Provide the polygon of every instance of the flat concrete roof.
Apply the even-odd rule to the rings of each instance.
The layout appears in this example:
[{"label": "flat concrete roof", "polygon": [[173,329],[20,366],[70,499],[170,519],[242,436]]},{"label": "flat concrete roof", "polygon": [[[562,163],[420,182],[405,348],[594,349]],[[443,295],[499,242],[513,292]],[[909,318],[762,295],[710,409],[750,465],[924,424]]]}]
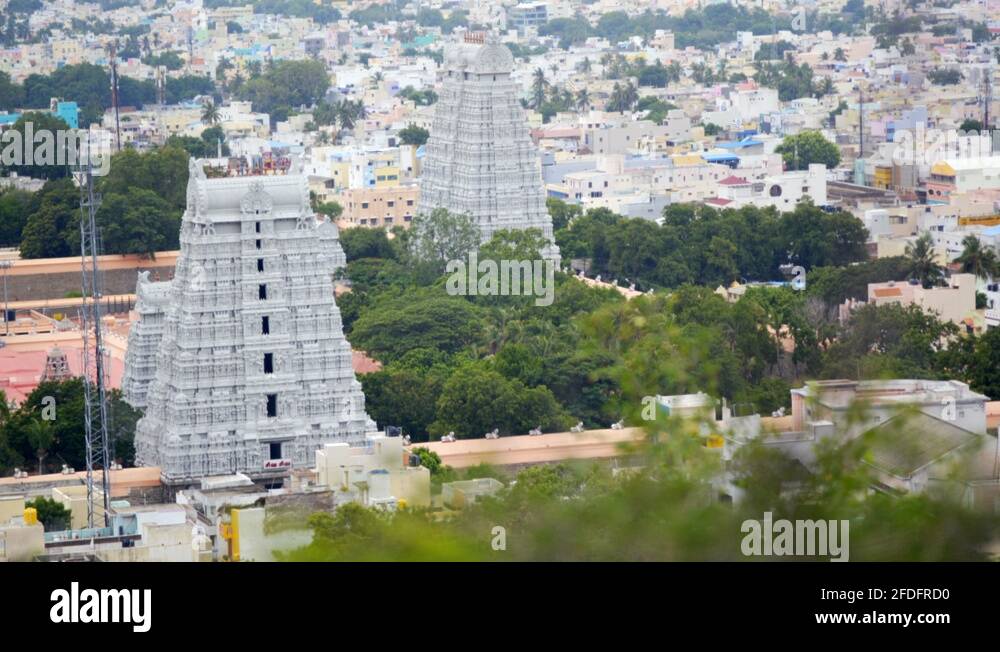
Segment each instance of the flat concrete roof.
[{"label": "flat concrete roof", "polygon": [[576,459],[594,459],[615,457],[622,454],[621,445],[645,441],[646,433],[643,428],[631,427],[619,430],[607,429],[585,431],[580,433],[564,432],[532,436],[528,435],[501,437],[497,439],[478,438],[458,440],[454,442],[437,442],[415,443],[410,448],[423,447],[438,453],[443,463],[456,468],[463,468],[482,463],[497,465],[531,464]]},{"label": "flat concrete roof", "polygon": [[[83,485],[86,480],[86,471],[81,471],[70,474],[63,474],[59,473],[39,475],[30,475],[24,478],[4,477],[0,478],[0,494],[8,494],[43,490],[48,487],[62,487]],[[127,496],[131,488],[142,487],[154,487],[160,484],[160,467],[134,467],[109,472],[111,476],[112,497]],[[95,481],[102,479],[102,471],[95,471]]]}]

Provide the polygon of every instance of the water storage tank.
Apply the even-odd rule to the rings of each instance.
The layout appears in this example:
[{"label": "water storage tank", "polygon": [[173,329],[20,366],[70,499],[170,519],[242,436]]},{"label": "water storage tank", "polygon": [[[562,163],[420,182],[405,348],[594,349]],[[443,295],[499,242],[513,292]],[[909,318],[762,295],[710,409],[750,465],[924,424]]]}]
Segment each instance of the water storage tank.
[{"label": "water storage tank", "polygon": [[36,508],[32,507],[24,508],[24,512],[23,519],[25,525],[34,525],[38,523],[37,512]]},{"label": "water storage tank", "polygon": [[384,469],[376,469],[369,472],[369,501],[381,501],[391,497],[391,488],[390,475],[388,471]]}]

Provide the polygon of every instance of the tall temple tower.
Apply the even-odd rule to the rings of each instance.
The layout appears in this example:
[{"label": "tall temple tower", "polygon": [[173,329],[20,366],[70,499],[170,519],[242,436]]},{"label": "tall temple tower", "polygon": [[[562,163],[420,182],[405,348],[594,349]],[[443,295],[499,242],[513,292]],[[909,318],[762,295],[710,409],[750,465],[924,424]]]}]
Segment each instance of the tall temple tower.
[{"label": "tall temple tower", "polygon": [[[187,484],[202,476],[241,472],[261,481],[277,480],[292,467],[312,467],[316,450],[331,442],[363,443],[366,433],[377,427],[365,412],[364,396],[351,366],[351,349],[343,334],[340,312],[334,301],[332,275],[336,266],[345,264],[334,225],[316,220],[309,201],[308,184],[296,163],[287,175],[207,177],[201,162],[192,162],[180,237],[181,251],[165,302],[157,301],[158,290],[139,281],[140,321],[136,326],[146,343],[161,326],[141,327],[148,314],[162,313],[162,335],[154,354],[145,346],[129,361],[130,395],[145,402],[146,410],[136,429],[137,463],[159,467],[165,484]],[[155,354],[155,375],[141,397],[149,356]]]},{"label": "tall temple tower", "polygon": [[551,244],[542,254],[558,265],[559,251],[554,243],[551,219],[547,211],[538,153],[531,139],[523,110],[518,101],[518,89],[511,77],[514,61],[511,51],[492,35],[469,34],[464,42],[448,49],[445,57],[443,87],[436,106],[421,177],[420,211],[426,213],[438,208],[470,215],[481,230],[483,241],[489,240],[496,230],[538,228]]}]

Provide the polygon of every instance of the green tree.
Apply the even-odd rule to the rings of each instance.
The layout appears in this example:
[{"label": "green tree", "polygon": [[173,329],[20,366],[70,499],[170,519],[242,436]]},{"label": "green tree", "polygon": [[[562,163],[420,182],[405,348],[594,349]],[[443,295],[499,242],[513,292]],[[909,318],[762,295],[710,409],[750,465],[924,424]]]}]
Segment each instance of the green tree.
[{"label": "green tree", "polygon": [[211,126],[218,124],[221,119],[218,107],[213,101],[210,100],[205,102],[202,106],[201,120],[202,122]]},{"label": "green tree", "polygon": [[392,362],[411,350],[419,348],[428,348],[450,353],[458,352],[479,341],[482,322],[479,310],[462,297],[450,297],[438,287],[397,294],[388,294],[380,299],[354,323],[350,338],[353,346],[368,353],[383,362]]},{"label": "green tree", "polygon": [[519,381],[507,379],[497,372],[475,365],[469,365],[458,368],[445,383],[437,403],[437,418],[429,429],[433,435],[442,435],[453,431],[458,438],[481,438],[483,434],[497,428],[503,434],[525,434],[532,428],[539,426],[544,430],[561,430],[566,428],[568,419],[562,412],[551,391],[543,387],[529,388]]},{"label": "green tree", "polygon": [[905,246],[905,255],[909,263],[909,278],[918,280],[926,289],[940,284],[944,276],[944,268],[937,263],[933,239],[929,233],[924,233],[914,241]]},{"label": "green tree", "polygon": [[426,129],[413,124],[410,124],[399,132],[400,138],[403,144],[419,146],[425,144],[429,137],[429,131]]},{"label": "green tree", "polygon": [[782,155],[786,168],[793,170],[807,170],[810,164],[821,163],[829,169],[835,168],[840,162],[840,153],[838,147],[833,143],[825,139],[819,131],[804,131],[797,134],[785,137],[784,141],[774,150]]},{"label": "green tree", "polygon": [[0,246],[11,247],[16,247],[20,244],[22,232],[29,216],[29,208],[32,198],[32,193],[12,188],[0,189]]},{"label": "green tree", "polygon": [[340,241],[346,255],[348,262],[366,258],[383,258],[388,259],[396,257],[385,230],[381,229],[353,228],[342,231],[340,235]]},{"label": "green tree", "polygon": [[23,230],[20,246],[20,255],[25,258],[67,257],[79,252],[73,251],[66,237],[79,230],[80,209],[79,205],[80,195],[70,179],[61,179],[47,182],[35,196],[30,207],[31,213],[28,217]]},{"label": "green tree", "polygon": [[545,77],[544,71],[540,68],[536,68],[533,74],[531,89],[531,104],[532,108],[539,110],[544,103],[548,92],[549,84]]},{"label": "green tree", "polygon": [[434,277],[444,272],[447,262],[453,260],[464,260],[470,252],[478,249],[480,238],[479,230],[469,216],[450,212],[442,208],[437,208],[428,213],[419,213],[414,217],[409,230],[409,254],[414,264],[430,270]]},{"label": "green tree", "polygon": [[[108,254],[139,254],[153,259],[158,252],[179,249],[180,214],[151,190],[135,188],[124,194],[109,194],[104,196],[96,217],[102,236],[102,252]],[[79,237],[69,239],[74,248],[79,244]]]},{"label": "green tree", "polygon": [[[54,179],[65,178],[70,175],[69,164],[75,162],[73,151],[66,148],[66,137],[69,133],[69,127],[62,119],[48,113],[36,112],[25,112],[10,129],[20,135],[19,139],[6,141],[2,149],[3,156],[0,160],[0,172],[39,179]],[[29,142],[26,135],[29,131],[32,138]]]},{"label": "green tree", "polygon": [[55,440],[54,430],[50,422],[43,420],[34,420],[27,425],[27,438],[30,445],[35,452],[38,462],[38,473],[43,474],[43,462]]},{"label": "green tree", "polygon": [[988,280],[1000,275],[1000,263],[992,249],[983,248],[981,240],[976,236],[971,234],[962,239],[963,253],[954,260],[961,264],[961,272],[974,274],[979,278]]},{"label": "green tree", "polygon": [[62,503],[50,498],[39,496],[33,500],[25,503],[26,507],[31,507],[36,510],[38,519],[42,524],[45,531],[62,531],[70,529],[71,519],[71,513]]}]

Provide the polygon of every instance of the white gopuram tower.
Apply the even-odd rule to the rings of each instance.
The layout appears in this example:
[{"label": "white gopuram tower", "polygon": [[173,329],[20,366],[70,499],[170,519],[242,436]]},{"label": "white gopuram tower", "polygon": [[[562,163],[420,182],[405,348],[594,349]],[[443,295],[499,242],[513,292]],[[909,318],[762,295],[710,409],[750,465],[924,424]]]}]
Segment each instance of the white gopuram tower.
[{"label": "white gopuram tower", "polygon": [[171,282],[150,282],[149,271],[140,271],[137,276],[135,311],[138,317],[129,331],[125,360],[125,369],[121,385],[123,397],[132,407],[143,410],[146,406],[146,396],[149,384],[156,378],[156,354],[163,334],[166,310],[171,298]]},{"label": "white gopuram tower", "polygon": [[514,61],[511,51],[491,35],[469,34],[464,41],[446,50],[443,85],[436,107],[421,173],[420,212],[428,213],[437,208],[470,215],[481,231],[484,242],[500,229],[538,228],[551,244],[542,254],[559,265],[559,251],[554,243],[551,219],[547,211],[538,153],[531,139],[523,110],[518,100],[518,89],[511,77]]},{"label": "white gopuram tower", "polygon": [[292,468],[313,466],[316,450],[331,442],[364,443],[366,433],[377,428],[365,412],[363,392],[352,370],[350,347],[344,336],[332,284],[333,269],[344,261],[333,224],[317,222],[310,206],[307,181],[296,165],[286,175],[206,177],[202,162],[192,162],[180,237],[181,251],[163,312],[162,335],[155,356],[155,377],[148,385],[145,416],[139,421],[136,436],[137,464],[160,467],[163,482],[173,485],[188,484],[203,476],[241,472],[261,481],[278,480]]}]

